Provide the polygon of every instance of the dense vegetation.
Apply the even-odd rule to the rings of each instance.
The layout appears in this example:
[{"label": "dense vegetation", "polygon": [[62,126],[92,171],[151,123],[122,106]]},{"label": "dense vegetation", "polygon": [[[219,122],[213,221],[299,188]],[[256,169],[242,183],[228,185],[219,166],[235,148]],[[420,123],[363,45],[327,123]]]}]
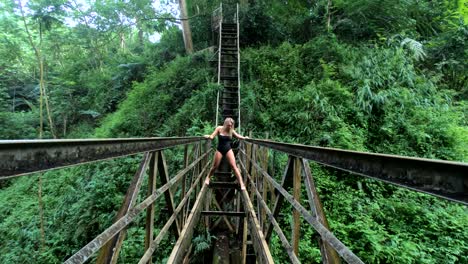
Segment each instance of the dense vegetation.
[{"label": "dense vegetation", "polygon": [[[468,59],[468,13],[464,1],[421,1],[413,0],[391,1],[364,0],[348,1],[275,1],[241,1],[242,86],[241,91],[243,132],[250,131],[257,137],[264,137],[266,132],[274,140],[357,150],[468,162],[468,131],[467,118],[468,78],[466,74]],[[124,137],[202,135],[213,128],[217,87],[210,63],[214,55],[205,49],[212,44],[210,26],[211,12],[220,2],[212,0],[188,1],[190,19],[196,54],[185,55],[182,35],[173,18],[171,1],[164,1],[157,10],[150,1],[40,1],[0,1],[0,139]],[[443,200],[360,177],[312,165],[313,174],[333,232],[366,263],[468,263],[468,213],[466,207]],[[141,157],[129,157],[45,173],[41,176],[45,226],[45,246],[41,243],[37,175],[0,182],[0,263],[60,263],[110,225]],[[144,215],[129,230],[120,258],[120,263],[134,263],[143,255]],[[303,227],[299,258],[304,263],[321,263],[313,229]],[[278,238],[273,236],[271,249],[279,263],[288,263]],[[162,243],[155,260],[162,263],[172,248],[170,238]],[[180,164],[180,150],[167,153],[174,172]],[[283,226],[291,225],[290,208],[285,207],[281,219]],[[156,44],[148,40],[155,32],[162,36]],[[161,227],[165,220],[164,214],[158,214],[156,221]],[[278,164],[285,163],[284,157],[278,157]],[[199,236],[195,243],[206,243]]]}]

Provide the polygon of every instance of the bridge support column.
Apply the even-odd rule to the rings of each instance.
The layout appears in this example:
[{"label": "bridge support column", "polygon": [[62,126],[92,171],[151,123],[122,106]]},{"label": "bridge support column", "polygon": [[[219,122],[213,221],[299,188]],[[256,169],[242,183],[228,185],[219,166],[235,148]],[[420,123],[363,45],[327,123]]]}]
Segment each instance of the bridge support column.
[{"label": "bridge support column", "polygon": [[[134,206],[136,202],[139,191],[147,168],[149,164],[151,159],[153,159],[153,155],[148,152],[146,152],[141,163],[139,168],[131,182],[126,194],[124,200],[120,209],[115,218],[115,222],[125,216]],[[99,264],[104,264],[117,263],[118,258],[121,247],[126,234],[126,228],[124,228],[105,244],[99,252],[96,263]]]},{"label": "bridge support column", "polygon": [[[146,232],[145,239],[145,253],[148,248],[153,240],[154,220],[154,214],[155,212],[154,207],[154,203],[147,207],[146,217],[145,232]],[[157,163],[158,159],[157,155],[160,153],[156,152],[153,152],[150,160],[149,169],[148,188],[148,192],[147,197],[153,195],[156,190],[156,185],[157,167],[158,169]],[[152,263],[151,257],[147,263]]]},{"label": "bridge support column", "polygon": [[[310,170],[308,161],[302,158],[301,163],[305,178],[304,180],[309,202],[310,208],[312,213],[325,228],[330,229],[319,197],[316,190],[314,181]],[[322,258],[322,262],[325,264],[340,264],[341,262],[338,253],[332,248],[330,244],[319,237],[318,240]]]},{"label": "bridge support column", "polygon": [[[293,156],[293,192],[293,196],[296,201],[300,202],[301,190],[301,162],[299,158]],[[292,245],[295,255],[299,257],[299,252],[300,230],[300,214],[295,208],[293,211],[293,218],[292,241]]]}]

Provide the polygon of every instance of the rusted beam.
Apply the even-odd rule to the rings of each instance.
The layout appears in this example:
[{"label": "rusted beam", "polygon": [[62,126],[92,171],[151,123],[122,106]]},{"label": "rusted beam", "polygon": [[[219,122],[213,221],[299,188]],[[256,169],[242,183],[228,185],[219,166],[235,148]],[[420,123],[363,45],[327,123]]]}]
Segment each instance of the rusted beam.
[{"label": "rusted beam", "polygon": [[[160,152],[158,156],[158,163],[157,163],[159,175],[161,182],[162,185],[166,184],[170,179],[168,172],[168,168],[167,167],[165,158],[162,152]],[[165,197],[166,203],[168,207],[168,212],[171,216],[174,212],[174,207],[175,209],[173,195],[170,187],[166,193],[165,191]],[[177,239],[180,233],[180,228],[178,220],[176,218],[174,228],[173,226],[174,235],[175,235]],[[181,178],[185,178],[185,175]]]},{"label": "rusted beam", "polygon": [[[261,181],[262,185],[261,184],[262,191],[262,199],[265,201],[267,201],[268,197],[267,198],[268,192],[268,182],[264,181],[263,176]],[[264,170],[268,170],[269,151],[268,150],[265,146],[263,149],[263,162],[262,167],[263,165]],[[261,217],[262,221],[261,226],[262,224],[262,230],[263,232],[265,227],[266,211],[264,210],[262,210],[262,215]],[[268,132],[266,136],[268,139]]]},{"label": "rusted beam", "polygon": [[[153,240],[154,224],[155,208],[153,202],[146,210],[145,236],[145,252],[149,248]],[[151,196],[156,190],[157,172],[158,164],[158,160],[159,152],[154,152],[152,157],[150,161],[149,171],[148,184],[148,196]],[[143,264],[152,264],[152,259],[151,257]],[[186,163],[184,167],[188,167]]]},{"label": "rusted beam", "polygon": [[[184,148],[184,167],[186,167],[188,165],[189,161],[189,154],[188,149],[189,145],[185,145]],[[185,196],[186,192],[187,177],[185,175],[182,180],[182,191],[181,189],[182,196]],[[185,219],[184,214],[185,211],[183,211],[182,214],[178,215],[180,222],[180,223],[183,227]]]},{"label": "rusted beam", "polygon": [[246,218],[244,218],[243,222],[243,226],[242,243],[242,257],[241,255],[242,260],[242,264],[246,264],[247,248],[248,229],[248,219]]},{"label": "rusted beam", "polygon": [[[234,227],[232,227],[232,224],[228,218],[224,215],[223,214],[222,218],[231,232],[235,232]],[[223,209],[223,207],[222,209],[220,205],[216,200],[215,198],[213,201],[216,207],[219,211],[222,211]]]},{"label": "rusted beam", "polygon": [[201,213],[202,215],[219,216],[236,217],[244,217],[246,216],[245,212],[226,211],[225,211],[202,211]]},{"label": "rusted beam", "polygon": [[199,179],[201,179],[205,172],[208,167],[209,163],[206,163],[201,173],[198,175],[197,180],[195,180],[188,191],[179,204],[172,215],[160,231],[157,237],[152,241],[150,245],[146,250],[143,257],[140,259],[139,264],[146,264],[150,260],[152,255],[162,240],[165,236],[171,226],[173,226],[173,222],[177,219],[177,215],[179,215],[188,201],[190,196],[195,189],[199,183]]},{"label": "rusted beam", "polygon": [[245,141],[267,147],[272,149],[284,152],[288,154],[312,160],[324,165],[397,185],[403,187],[441,197],[447,199],[463,203],[468,205],[468,164],[466,163],[437,160],[391,155],[370,153],[337,149],[318,147],[296,144],[279,143],[267,140],[247,139]]},{"label": "rusted beam", "polygon": [[[211,202],[212,196],[212,190],[209,190],[206,195],[207,196],[204,202],[204,210],[206,211],[210,211]],[[210,217],[207,215],[206,214],[204,218],[205,220],[205,228],[208,230],[210,230]]]},{"label": "rusted beam", "polygon": [[140,138],[118,139],[101,139],[81,140],[77,139],[69,140],[0,140],[0,180],[13,177],[20,176],[35,172],[43,171],[111,158],[164,149],[170,147],[192,143],[205,139],[202,137],[175,137],[173,138]]},{"label": "rusted beam", "polygon": [[[294,156],[293,161],[294,165],[293,166],[294,170],[293,171],[293,197],[296,201],[300,201],[301,187],[301,170],[302,172],[300,159]],[[293,216],[292,239],[292,245],[294,252],[297,255],[295,256],[299,255],[300,228],[300,214],[297,210],[293,210]]]},{"label": "rusted beam", "polygon": [[206,152],[186,168],[182,170],[173,178],[167,183],[155,191],[151,196],[146,199],[141,203],[129,210],[127,214],[121,218],[77,252],[67,260],[63,263],[70,264],[79,264],[83,263],[93,254],[99,250],[102,246],[123,229],[129,225],[138,215],[162,195],[182,177],[205,157],[210,153]]},{"label": "rusted beam", "polygon": [[[261,198],[261,194],[258,190],[257,186],[253,186],[256,195],[259,200],[262,207],[265,211],[270,221],[270,225],[272,225],[277,234],[280,239],[284,249],[286,250],[291,261],[291,263],[295,264],[299,264],[300,262],[293,250],[287,239],[272,213],[265,201]],[[245,169],[245,165],[241,162],[240,163],[244,170]],[[246,176],[250,178],[251,177],[248,173]]]},{"label": "rusted beam", "polygon": [[200,191],[185,225],[182,230],[181,234],[175,245],[167,262],[169,264],[176,264],[181,263],[191,243],[193,233],[195,225],[198,222],[205,197],[208,190],[208,186],[204,183]]},{"label": "rusted beam", "polygon": [[[233,189],[227,189],[226,192],[225,190],[221,199],[219,199],[219,203],[217,200],[213,200],[215,204],[219,211],[223,211],[223,210],[220,205],[220,204],[224,204],[223,203]],[[215,222],[210,228],[210,230],[214,230],[218,226],[221,221],[221,220],[225,219],[224,220],[227,226],[230,230],[232,232],[234,232],[231,224],[228,220],[227,222],[227,218],[219,218]],[[211,181],[210,183],[210,188],[211,186]]]},{"label": "rusted beam", "polygon": [[[126,194],[122,205],[115,218],[114,222],[125,216],[128,212],[134,205],[138,196],[139,191],[147,168],[150,161],[154,155],[146,152],[141,163],[138,170],[132,180]],[[104,245],[100,251],[96,263],[100,264],[109,263],[116,263],[118,258],[122,243],[125,237],[126,230],[124,229],[120,232]]]},{"label": "rusted beam", "polygon": [[244,207],[248,216],[250,232],[253,241],[253,245],[257,256],[257,261],[262,264],[266,263],[269,264],[274,264],[274,262],[270,252],[269,248],[262,231],[259,223],[253,206],[248,194],[247,190],[241,190],[241,194],[243,199]]},{"label": "rusted beam", "polygon": [[[183,222],[182,226],[185,225],[185,222],[188,216],[191,202],[191,198],[190,195],[186,204],[182,210],[183,210],[181,216],[182,214],[183,221],[181,222]],[[199,143],[196,143],[195,145],[194,143],[190,155],[188,156],[193,158],[191,159],[195,159],[199,157],[195,155],[199,152],[197,152],[197,148],[199,147]],[[190,175],[189,173],[188,184],[188,185],[192,185],[193,179],[193,177],[194,179],[196,174],[194,169]]]},{"label": "rusted beam", "polygon": [[324,241],[330,244],[347,263],[355,264],[356,263],[363,264],[363,262],[327,229],[307,210],[302,206],[279,184],[254,161],[250,161],[253,165],[279,192],[294,208],[300,212],[304,219],[306,221],[317,231]]},{"label": "rusted beam", "polygon": [[209,187],[213,189],[240,189],[239,184],[232,182],[220,182],[210,181],[210,183]]},{"label": "rusted beam", "polygon": [[[281,181],[281,185],[284,189],[288,188],[292,185],[292,181],[291,180],[293,176],[293,160],[291,156],[289,156],[288,159],[284,173]],[[281,209],[282,203],[283,205],[284,197],[281,195],[277,195],[274,204],[272,212],[273,212],[273,216],[275,219],[278,215]],[[273,225],[268,225],[265,233],[266,241],[269,242],[270,240],[273,229]]]},{"label": "rusted beam", "polygon": [[[302,158],[302,168],[304,172],[305,179],[304,179],[310,207],[313,214],[324,227],[330,230],[323,208],[316,190],[314,181],[310,170],[308,161]],[[336,251],[325,241],[323,241],[319,236],[318,240],[322,258],[322,262],[325,264],[340,264],[341,261]]]}]

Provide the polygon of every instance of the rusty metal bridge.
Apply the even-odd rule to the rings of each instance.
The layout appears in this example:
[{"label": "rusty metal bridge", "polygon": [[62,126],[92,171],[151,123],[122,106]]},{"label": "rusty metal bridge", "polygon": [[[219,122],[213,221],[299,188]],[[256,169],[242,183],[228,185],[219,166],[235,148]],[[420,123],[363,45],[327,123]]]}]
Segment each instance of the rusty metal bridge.
[{"label": "rusty metal bridge", "polygon": [[[236,150],[237,159],[247,190],[240,190],[224,159],[209,186],[203,183],[211,163],[212,151],[211,142],[203,137],[183,137],[179,138],[147,138],[68,140],[32,140],[0,141],[0,180],[21,176],[27,177],[33,173],[132,155],[142,155],[142,161],[129,186],[120,210],[116,213],[115,222],[64,262],[69,264],[83,263],[92,258],[96,258],[97,263],[116,263],[127,229],[140,214],[146,212],[145,239],[145,252],[138,263],[152,263],[152,257],[162,240],[171,234],[177,239],[167,263],[189,263],[193,254],[192,239],[195,228],[201,225],[217,238],[213,250],[217,252],[213,263],[274,263],[269,247],[273,231],[278,236],[292,263],[300,263],[298,257],[301,217],[303,223],[311,225],[316,231],[323,263],[364,263],[338,239],[330,229],[316,189],[309,162],[363,176],[468,205],[468,164],[463,163],[352,151],[254,139],[245,139]],[[215,12],[214,27],[219,36],[218,61],[218,82],[224,89],[218,93],[218,106],[223,118],[232,117],[239,123],[240,119],[239,72],[240,67],[238,13],[234,17],[234,23],[225,23],[221,8]],[[172,175],[168,172],[165,150],[183,147],[183,168]],[[280,211],[287,203],[293,208],[292,238],[288,240],[278,219]],[[156,212],[155,202],[164,198],[168,220],[159,232],[155,232],[154,219]],[[148,188],[145,200],[137,204],[137,199],[145,177],[148,177]],[[287,156],[286,163],[280,172],[275,168],[279,166],[275,155]],[[301,198],[301,189],[306,189],[307,199]],[[179,199],[175,199],[175,194],[180,194]]]},{"label": "rusty metal bridge", "polygon": [[[98,263],[116,263],[126,230],[138,215],[146,211],[146,226],[145,253],[139,263],[150,263],[152,254],[169,231],[178,238],[167,263],[188,263],[191,253],[191,244],[194,228],[201,221],[214,235],[218,235],[217,246],[225,249],[222,263],[274,263],[268,245],[273,231],[277,234],[292,263],[300,263],[297,257],[300,231],[300,216],[320,234],[319,243],[324,263],[340,263],[340,258],[349,263],[363,263],[329,229],[308,163],[316,162],[325,166],[364,176],[468,205],[468,164],[462,163],[351,151],[294,144],[289,144],[257,139],[247,139],[241,143],[237,159],[248,190],[241,191],[223,167],[215,175],[215,179],[209,186],[204,184],[212,152],[210,141],[200,137],[180,138],[151,138],[84,140],[36,140],[0,141],[0,179],[22,176],[37,172],[130,155],[143,154],[142,161],[129,187],[121,208],[117,214],[115,223],[108,228],[68,259],[64,263],[83,263],[98,252]],[[184,168],[174,175],[169,175],[164,150],[184,145]],[[285,201],[293,206],[293,219],[292,240],[288,241],[276,219]],[[154,238],[154,203],[159,199],[165,199],[169,216],[167,222]],[[278,182],[271,171],[274,153],[281,153],[289,156],[281,178]],[[147,199],[136,205],[136,199],[146,174],[149,178]],[[307,204],[301,203],[300,192],[303,185],[307,192]],[[174,204],[175,192],[181,192],[180,203]],[[157,179],[160,185],[156,188]]]}]

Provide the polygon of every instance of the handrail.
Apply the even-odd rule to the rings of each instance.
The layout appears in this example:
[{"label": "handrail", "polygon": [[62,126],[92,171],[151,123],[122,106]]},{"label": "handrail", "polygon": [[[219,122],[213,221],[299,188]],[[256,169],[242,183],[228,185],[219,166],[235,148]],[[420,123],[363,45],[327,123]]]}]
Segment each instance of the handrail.
[{"label": "handrail", "polygon": [[[321,224],[317,218],[315,217],[306,209],[291,195],[279,184],[266,172],[259,165],[253,158],[249,157],[245,151],[241,149],[240,151],[246,161],[253,165],[258,172],[263,176],[263,179],[267,180],[295,209],[301,214],[305,221],[309,223],[320,235],[322,239],[329,243],[347,263],[356,264],[363,264],[362,260],[351,251],[339,240],[325,227]],[[241,160],[242,167],[249,178],[251,178],[247,170]],[[256,188],[254,183],[252,183],[254,189]],[[274,219],[271,215],[270,217]]]},{"label": "handrail", "polygon": [[64,262],[67,264],[73,264],[84,263],[90,256],[96,252],[108,241],[131,223],[141,212],[152,204],[174,185],[177,184],[182,177],[200,162],[209,154],[211,150],[208,150],[202,155],[188,166],[184,169],[180,171],[168,182],[155,191],[152,195],[147,198],[142,202],[129,210],[129,212],[108,228]]},{"label": "handrail", "polygon": [[237,2],[236,9],[236,18],[237,36],[237,68],[238,88],[238,125],[238,129],[241,133],[241,124],[240,99],[240,87],[241,89],[240,75],[241,71],[240,70],[240,42],[239,35],[240,37],[239,24],[239,5]]},{"label": "handrail", "polygon": [[[219,25],[218,27],[219,31],[218,56],[218,69],[217,84],[220,85],[221,83],[221,61],[222,57],[221,53],[222,41],[222,26],[223,18],[222,7],[222,3],[220,3],[220,7],[218,8],[220,13]],[[217,94],[216,111],[215,123],[214,126],[217,127],[218,125],[219,105],[220,92],[218,88]]]},{"label": "handrail", "polygon": [[468,206],[468,164],[466,163],[410,157],[394,155],[380,154],[329,148],[276,142],[270,140],[250,139],[246,139],[247,142],[277,150],[295,156],[314,161],[327,166],[368,177],[417,191],[433,195],[464,204]]},{"label": "handrail", "polygon": [[157,138],[96,139],[75,139],[53,140],[0,140],[0,180],[8,178],[26,175],[31,173],[66,167],[91,162],[141,153],[151,151],[159,150],[180,145],[188,144],[207,139],[201,137],[161,137]]},{"label": "handrail", "polygon": [[140,258],[139,264],[143,264],[148,263],[152,255],[168,231],[170,227],[176,219],[176,218],[184,207],[188,202],[190,196],[195,189],[201,182],[202,178],[205,174],[207,169],[210,164],[207,162],[197,177],[193,182],[189,190],[187,191],[172,215],[161,230],[156,238],[151,242],[149,247],[146,251],[141,259]]}]

